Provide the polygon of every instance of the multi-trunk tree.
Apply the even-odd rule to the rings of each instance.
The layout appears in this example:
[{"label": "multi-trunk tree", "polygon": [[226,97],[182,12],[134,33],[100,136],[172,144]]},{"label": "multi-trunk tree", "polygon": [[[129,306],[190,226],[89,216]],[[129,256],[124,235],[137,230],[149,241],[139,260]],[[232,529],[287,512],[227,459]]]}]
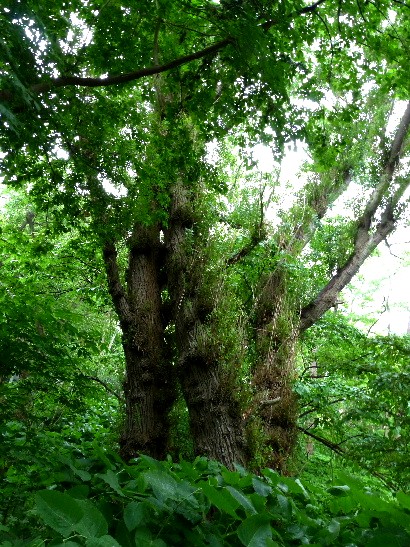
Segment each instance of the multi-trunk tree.
[{"label": "multi-trunk tree", "polygon": [[[292,390],[298,337],[329,309],[369,255],[395,229],[404,210],[408,179],[406,168],[410,106],[406,107],[393,134],[387,130],[394,100],[410,100],[405,72],[409,9],[403,2],[334,2],[208,1],[77,1],[44,3],[14,1],[0,11],[0,24],[4,38],[1,48],[2,173],[8,185],[27,185],[32,202],[54,217],[56,229],[65,230],[69,224],[100,248],[105,266],[108,288],[121,328],[126,367],[124,386],[126,413],[121,441],[122,456],[129,459],[142,451],[160,459],[169,449],[170,411],[182,397],[190,415],[190,431],[196,452],[219,460],[229,466],[249,463],[257,446],[269,464],[283,468],[296,440],[297,400]],[[259,193],[244,192],[246,183],[237,166],[226,167],[226,143],[249,166],[252,145],[261,141],[270,147],[278,164],[288,142],[303,142],[311,158],[306,168],[306,183],[287,212],[280,211],[275,221],[269,221],[269,194],[285,190],[260,184]],[[323,238],[328,210],[352,183],[358,190],[353,215]],[[322,268],[307,257],[317,246],[322,254]],[[210,159],[209,144],[221,149],[216,163]],[[302,256],[311,268],[300,267]]]}]

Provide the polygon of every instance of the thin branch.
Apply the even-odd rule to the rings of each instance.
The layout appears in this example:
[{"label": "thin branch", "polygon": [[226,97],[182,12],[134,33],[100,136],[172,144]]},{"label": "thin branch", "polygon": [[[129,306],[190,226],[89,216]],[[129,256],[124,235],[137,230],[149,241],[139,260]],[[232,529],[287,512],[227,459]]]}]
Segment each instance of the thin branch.
[{"label": "thin branch", "polygon": [[237,252],[226,260],[226,265],[231,266],[240,262],[244,258],[250,254],[266,237],[266,233],[262,230],[258,230],[258,233],[253,235],[250,242]]},{"label": "thin branch", "polygon": [[[305,417],[305,416],[314,412],[318,410],[317,406],[301,413],[298,417],[299,419]],[[346,400],[345,398],[341,398],[331,401],[327,401],[326,404],[335,404],[339,402],[342,402]]]},{"label": "thin branch", "polygon": [[379,321],[382,315],[387,311],[389,311],[389,309],[388,298],[384,297],[383,300],[383,308],[378,317],[370,326],[367,331],[367,336],[369,336],[371,331],[373,328]]},{"label": "thin branch", "polygon": [[300,426],[298,426],[298,430],[302,432],[308,436],[314,439],[330,449],[336,453],[340,455],[345,455],[345,449],[341,448],[338,444],[319,436]]},{"label": "thin branch", "polygon": [[[355,461],[348,453],[345,449],[340,446],[340,444],[346,441],[342,441],[338,444],[328,440],[313,433],[302,427],[298,426],[298,430],[322,444],[339,455],[348,459]],[[390,488],[393,488],[394,486],[384,475],[376,471],[372,468],[366,467],[368,466],[360,465],[365,469],[371,473],[374,476],[381,480],[384,484]]]},{"label": "thin branch", "polygon": [[119,401],[123,401],[122,397],[116,392],[104,381],[97,377],[84,374],[82,374],[83,377],[90,380],[94,381],[100,384],[111,394],[116,397]]}]

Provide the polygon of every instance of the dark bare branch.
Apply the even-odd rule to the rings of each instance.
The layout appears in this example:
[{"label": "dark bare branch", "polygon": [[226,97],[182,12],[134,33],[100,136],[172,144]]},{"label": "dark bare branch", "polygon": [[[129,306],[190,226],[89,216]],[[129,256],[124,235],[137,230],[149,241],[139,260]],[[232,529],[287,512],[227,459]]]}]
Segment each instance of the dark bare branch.
[{"label": "dark bare branch", "polygon": [[226,260],[226,264],[230,266],[236,264],[251,253],[259,244],[266,239],[266,233],[264,230],[260,230],[259,233],[253,235],[250,242],[237,252]]},{"label": "dark bare branch", "polygon": [[298,430],[302,432],[308,436],[319,442],[336,453],[340,455],[344,455],[345,451],[340,445],[329,440],[319,436],[300,426],[298,426]]},{"label": "dark bare branch", "polygon": [[[344,457],[348,459],[352,459],[348,452],[342,447],[340,445],[350,439],[343,440],[339,443],[335,443],[331,441],[313,433],[306,429],[298,426],[298,430],[302,432],[306,435],[321,443],[322,444],[339,455]],[[371,468],[364,466],[362,466],[366,469],[374,476],[381,480],[385,484],[391,489],[394,485],[387,480],[385,476]]]}]

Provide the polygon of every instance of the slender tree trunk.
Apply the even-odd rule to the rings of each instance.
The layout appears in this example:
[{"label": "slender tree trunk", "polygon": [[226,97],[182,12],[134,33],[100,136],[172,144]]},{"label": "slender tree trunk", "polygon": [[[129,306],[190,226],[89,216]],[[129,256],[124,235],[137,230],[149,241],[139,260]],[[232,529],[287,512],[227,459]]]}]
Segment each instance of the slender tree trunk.
[{"label": "slender tree trunk", "polygon": [[122,340],[125,355],[126,373],[124,384],[124,392],[126,404],[124,426],[120,441],[122,457],[127,460],[143,452],[161,460],[166,455],[169,432],[169,422],[168,415],[175,398],[175,385],[170,363],[164,358],[164,335],[161,317],[161,296],[159,283],[157,254],[159,243],[159,230],[156,226],[148,228],[136,228],[131,236],[127,277],[127,294],[123,288],[119,278],[115,248],[111,245],[106,245],[104,255],[110,292],[119,317],[123,335]]},{"label": "slender tree trunk", "polygon": [[166,234],[166,243],[168,250],[167,270],[169,286],[174,307],[179,376],[183,394],[189,410],[191,432],[196,453],[219,461],[231,468],[237,463],[244,464],[246,460],[242,418],[239,404],[235,397],[234,386],[235,381],[234,374],[223,363],[218,336],[213,324],[213,314],[216,304],[215,289],[206,277],[206,265],[203,258],[195,254],[189,246],[187,231],[192,229],[194,219],[189,192],[181,182],[174,186],[170,226]]}]

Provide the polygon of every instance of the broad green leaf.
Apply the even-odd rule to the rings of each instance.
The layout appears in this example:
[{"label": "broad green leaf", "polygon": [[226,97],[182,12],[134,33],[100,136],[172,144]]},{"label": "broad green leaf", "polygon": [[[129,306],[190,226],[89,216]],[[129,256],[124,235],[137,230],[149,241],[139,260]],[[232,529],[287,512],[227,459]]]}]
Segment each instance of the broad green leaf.
[{"label": "broad green leaf", "polygon": [[151,532],[147,527],[142,527],[136,529],[135,536],[135,543],[137,547],[167,547],[167,544],[161,538],[155,537],[156,535]]},{"label": "broad green leaf", "polygon": [[132,501],[125,507],[124,512],[124,521],[126,525],[128,530],[131,531],[135,528],[140,525],[143,520],[145,511],[145,506],[144,508],[143,502]]},{"label": "broad green leaf", "polygon": [[240,525],[237,530],[237,534],[243,545],[250,547],[266,547],[268,539],[272,539],[272,532],[270,524],[270,517],[266,514],[261,514],[259,515],[253,515],[245,519]]},{"label": "broad green leaf", "polygon": [[235,510],[239,507],[239,503],[232,496],[224,487],[215,486],[215,487],[206,482],[200,482],[199,485],[209,501],[223,513],[227,513],[237,519],[239,518]]},{"label": "broad green leaf", "polygon": [[115,492],[121,496],[125,496],[124,495],[119,484],[118,478],[116,474],[110,469],[109,468],[105,474],[99,474],[95,475],[97,476],[104,480]]},{"label": "broad green leaf", "polygon": [[233,487],[231,486],[227,486],[226,488],[231,494],[242,506],[245,510],[247,512],[252,514],[256,514],[256,510],[250,500],[243,494]]},{"label": "broad green leaf", "polygon": [[396,493],[396,498],[402,507],[406,508],[406,509],[410,510],[410,495],[406,494],[401,491],[400,491]]},{"label": "broad green leaf", "polygon": [[77,500],[83,510],[84,514],[83,518],[75,526],[75,531],[87,538],[97,538],[106,535],[108,532],[108,526],[107,522],[102,514],[90,500]]},{"label": "broad green leaf", "polygon": [[68,490],[67,490],[66,494],[67,493],[72,497],[76,499],[87,499],[88,495],[89,495],[90,489],[88,485],[80,484],[75,486],[74,486]]},{"label": "broad green leaf", "polygon": [[[69,541],[64,541],[64,543],[57,544],[53,544],[53,547],[79,547],[77,546],[81,544],[73,541],[67,540]],[[44,545],[44,540],[41,540],[41,543],[38,545]]]},{"label": "broad green leaf", "polygon": [[341,485],[343,486],[334,486],[328,489],[327,488],[327,492],[334,496],[348,496],[350,492],[350,487],[346,485]]},{"label": "broad green leaf", "polygon": [[306,527],[302,526],[298,524],[293,524],[290,526],[288,526],[287,531],[293,540],[302,540],[302,544],[304,539],[306,534]]},{"label": "broad green leaf", "polygon": [[260,495],[264,497],[267,497],[272,491],[272,487],[270,487],[267,483],[256,477],[252,477],[252,482],[255,492]]},{"label": "broad green leaf", "polygon": [[86,546],[89,547],[121,547],[120,544],[111,536],[109,535],[105,535],[97,538],[88,538],[86,542]]},{"label": "broad green leaf", "polygon": [[88,481],[91,480],[91,474],[87,471],[80,469],[77,468],[74,464],[69,458],[64,456],[60,456],[60,461],[69,466],[73,473],[84,481]]},{"label": "broad green leaf", "polygon": [[309,495],[299,478],[297,478],[296,477],[295,482],[301,489],[306,499],[309,499]]},{"label": "broad green leaf", "polygon": [[163,471],[157,470],[143,472],[143,477],[151,487],[156,498],[161,502],[171,499],[177,501],[189,500],[190,504],[196,507],[198,506],[198,502],[192,494],[195,490],[187,481],[177,481],[169,474]]},{"label": "broad green leaf", "polygon": [[280,494],[277,494],[277,498],[281,511],[281,512],[285,517],[289,518],[291,514],[292,510],[291,509],[291,505],[289,500],[287,497]]},{"label": "broad green leaf", "polygon": [[[405,543],[403,543],[403,537],[400,537],[400,534],[395,534],[393,531],[389,532],[385,532],[382,530],[375,532],[373,538],[366,540],[366,547],[394,547],[398,546],[402,547],[406,547],[410,544],[404,539]],[[410,536],[406,539],[410,540]]]},{"label": "broad green leaf", "polygon": [[35,497],[37,514],[38,513],[46,524],[65,537],[68,537],[74,531],[76,526],[84,516],[82,508],[79,501],[62,492],[45,490],[37,493]]},{"label": "broad green leaf", "polygon": [[178,484],[176,480],[171,476],[163,471],[157,470],[149,471],[142,473],[147,482],[151,487],[155,496],[161,501],[164,501],[170,498],[175,499]]},{"label": "broad green leaf", "polygon": [[340,529],[340,523],[338,520],[334,519],[332,519],[332,520],[328,526],[327,529],[329,532],[332,539],[337,539],[335,538],[339,535]]}]

